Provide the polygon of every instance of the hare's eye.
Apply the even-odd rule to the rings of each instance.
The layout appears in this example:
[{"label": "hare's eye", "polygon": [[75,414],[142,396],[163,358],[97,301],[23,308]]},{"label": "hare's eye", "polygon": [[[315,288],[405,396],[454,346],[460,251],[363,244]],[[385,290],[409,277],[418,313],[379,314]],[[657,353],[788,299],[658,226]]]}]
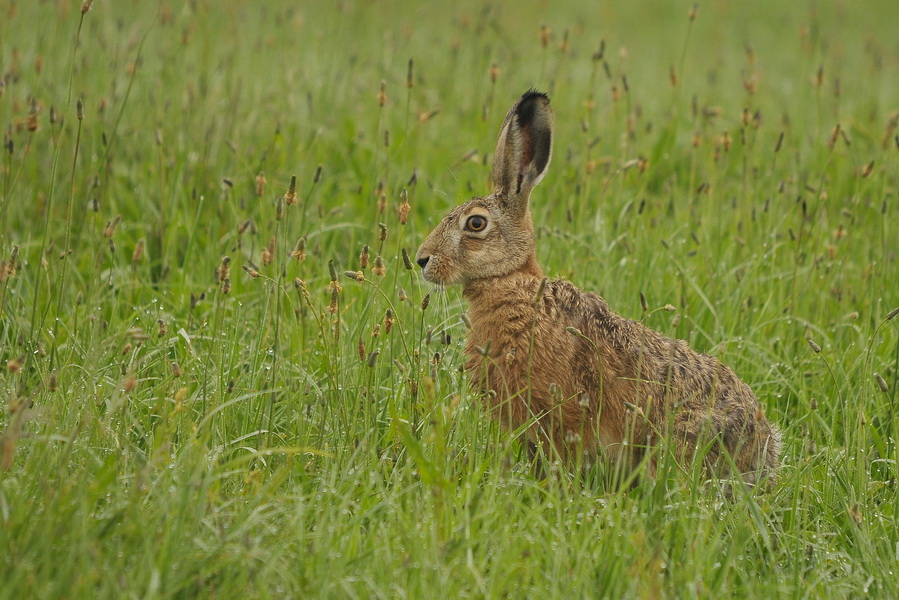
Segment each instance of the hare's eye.
[{"label": "hare's eye", "polygon": [[477,232],[483,231],[486,227],[488,222],[486,218],[480,215],[472,215],[467,218],[465,228],[470,231]]}]

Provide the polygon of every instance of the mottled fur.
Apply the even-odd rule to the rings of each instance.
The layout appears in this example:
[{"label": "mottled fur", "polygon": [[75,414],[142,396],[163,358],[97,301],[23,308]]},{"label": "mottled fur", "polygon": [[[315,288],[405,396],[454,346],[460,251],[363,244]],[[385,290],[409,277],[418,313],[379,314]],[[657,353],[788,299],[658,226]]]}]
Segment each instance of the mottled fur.
[{"label": "mottled fur", "polygon": [[[643,460],[647,452],[666,443],[683,465],[690,463],[698,451],[711,471],[726,475],[732,462],[749,483],[777,467],[780,448],[777,430],[765,419],[761,406],[749,387],[716,358],[693,352],[684,341],[670,339],[636,322],[614,314],[603,299],[564,280],[546,281],[535,258],[532,220],[528,208],[530,192],[546,172],[552,154],[552,113],[547,96],[531,90],[512,106],[501,128],[493,165],[494,193],[470,200],[451,211],[421,245],[416,258],[427,280],[443,285],[462,284],[472,326],[467,345],[467,368],[475,384],[485,391],[486,402],[493,415],[509,429],[527,426],[530,442],[569,462],[581,451],[589,461],[599,456],[619,460],[625,471]],[[649,470],[655,470],[656,456],[650,453]],[[722,447],[730,458],[723,460]]]}]

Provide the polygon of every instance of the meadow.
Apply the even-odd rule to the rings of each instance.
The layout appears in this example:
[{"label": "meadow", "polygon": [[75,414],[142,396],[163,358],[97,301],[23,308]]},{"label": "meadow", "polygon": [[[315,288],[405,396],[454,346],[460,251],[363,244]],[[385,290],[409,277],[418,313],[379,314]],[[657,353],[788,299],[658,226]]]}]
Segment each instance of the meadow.
[{"label": "meadow", "polygon": [[[896,0],[643,2],[478,2],[158,0],[1,0],[0,5],[0,530],[0,598],[788,598],[899,597],[897,390],[899,384],[899,45]],[[461,370],[466,329],[461,291],[428,286],[408,258],[449,207],[489,191],[491,154],[505,110],[531,86],[551,95],[556,118],[555,150],[549,173],[532,197],[538,256],[548,274],[600,293],[617,312],[720,358],[752,386],[784,437],[783,464],[771,489],[734,488],[730,496],[696,469],[671,469],[628,490],[610,484],[603,466],[535,479],[517,434],[490,422]]]}]

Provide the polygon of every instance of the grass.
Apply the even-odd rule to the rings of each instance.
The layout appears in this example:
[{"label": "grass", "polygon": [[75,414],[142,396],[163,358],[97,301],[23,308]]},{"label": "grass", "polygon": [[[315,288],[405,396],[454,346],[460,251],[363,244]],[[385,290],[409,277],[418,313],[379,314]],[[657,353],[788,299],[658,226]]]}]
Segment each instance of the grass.
[{"label": "grass", "polygon": [[[288,2],[101,2],[83,16],[76,1],[0,3],[0,121],[5,131],[0,170],[0,389],[0,597],[649,597],[895,597],[899,584],[896,396],[899,361],[897,238],[899,52],[891,2],[755,3],[661,3],[651,12],[638,3],[426,4],[347,2],[297,6]],[[459,370],[465,334],[459,290],[431,291],[404,262],[448,207],[487,189],[491,151],[504,110],[530,85],[551,93],[558,127],[553,166],[533,198],[539,257],[548,272],[600,293],[620,312],[725,360],[753,387],[785,438],[784,464],[772,491],[737,490],[731,501],[691,472],[649,480],[626,492],[605,485],[602,465],[578,477],[532,478],[518,440],[489,423]],[[403,193],[409,204],[406,223],[399,218]]]}]

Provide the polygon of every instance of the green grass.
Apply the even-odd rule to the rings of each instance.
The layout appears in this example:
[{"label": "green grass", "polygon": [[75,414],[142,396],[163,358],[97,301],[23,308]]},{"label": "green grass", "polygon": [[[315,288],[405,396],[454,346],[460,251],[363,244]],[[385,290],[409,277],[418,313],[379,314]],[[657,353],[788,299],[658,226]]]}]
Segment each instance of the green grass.
[{"label": "green grass", "polygon": [[[899,319],[885,320],[899,301],[897,191],[899,187],[899,51],[896,2],[706,2],[690,21],[690,3],[515,2],[456,7],[395,2],[100,2],[82,18],[75,0],[0,2],[0,124],[5,132],[0,168],[0,374],[0,598],[569,597],[896,597],[899,584],[896,398],[899,374]],[[434,293],[403,263],[448,207],[488,189],[490,157],[504,110],[530,85],[551,93],[558,127],[553,165],[532,199],[540,259],[547,271],[602,294],[617,311],[720,357],[753,387],[785,437],[784,464],[771,491],[737,490],[729,501],[695,472],[645,481],[629,492],[607,486],[603,468],[535,481],[517,439],[490,423],[459,369],[465,335],[459,289]],[[366,244],[372,255],[362,283],[348,278]],[[412,209],[404,225],[397,211],[404,188]],[[219,278],[223,256],[230,256],[228,293]],[[297,203],[282,200],[295,175]],[[305,261],[290,255],[305,236]],[[387,271],[381,277],[371,267],[379,255]]]}]

